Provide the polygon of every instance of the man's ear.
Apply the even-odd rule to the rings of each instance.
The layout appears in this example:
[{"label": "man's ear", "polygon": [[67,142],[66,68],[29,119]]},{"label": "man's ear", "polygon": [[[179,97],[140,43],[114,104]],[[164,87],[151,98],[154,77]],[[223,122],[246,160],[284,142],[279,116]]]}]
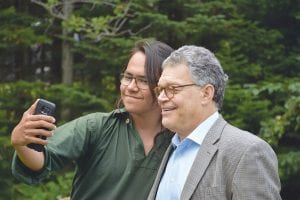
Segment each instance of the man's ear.
[{"label": "man's ear", "polygon": [[202,97],[203,103],[207,104],[208,103],[212,101],[213,101],[213,99],[215,91],[214,86],[210,84],[208,84],[206,85],[201,88],[202,92]]}]

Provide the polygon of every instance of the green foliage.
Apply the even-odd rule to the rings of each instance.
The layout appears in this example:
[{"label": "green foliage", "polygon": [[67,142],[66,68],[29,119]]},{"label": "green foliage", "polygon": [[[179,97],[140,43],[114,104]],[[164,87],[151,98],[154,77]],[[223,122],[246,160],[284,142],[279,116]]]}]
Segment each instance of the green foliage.
[{"label": "green foliage", "polygon": [[[100,41],[106,37],[114,37],[122,33],[121,29],[125,22],[128,17],[128,11],[130,7],[130,3],[121,2],[117,0],[115,0],[108,2],[97,2],[93,5],[94,9],[93,13],[98,13],[94,16],[92,16],[79,10],[78,12],[74,11],[71,16],[66,19],[62,22],[62,27],[69,31],[71,33],[75,32],[80,35],[80,40],[88,43],[92,43]],[[91,1],[89,3],[93,4],[95,2]],[[83,7],[87,7],[84,4]]]},{"label": "green foliage", "polygon": [[222,113],[227,120],[238,127],[249,131],[255,134],[258,134],[260,127],[260,122],[265,119],[273,115],[268,109],[271,104],[271,101],[267,99],[260,99],[255,93],[255,88],[253,88],[249,85],[242,86],[238,85],[229,85],[226,92]]},{"label": "green foliage", "polygon": [[54,176],[48,181],[44,183],[42,183],[33,187],[29,185],[23,184],[17,184],[13,186],[12,191],[13,195],[13,199],[28,200],[49,200],[60,199],[64,197],[66,197],[70,195],[70,190],[72,183],[72,179],[75,173],[71,172],[64,172],[66,173],[59,175],[61,176]]},{"label": "green foliage", "polygon": [[295,176],[299,176],[300,167],[300,151],[295,151],[297,152],[290,152],[282,153],[278,155],[279,165],[279,172],[281,179],[283,182],[288,181],[289,177]]},{"label": "green foliage", "polygon": [[11,165],[12,152],[12,148],[10,142],[10,138],[5,135],[0,134],[0,178],[1,176],[0,183],[0,187],[2,188],[0,191],[0,195],[1,197],[5,197],[10,196],[11,193],[10,186],[14,185],[13,184],[13,179],[11,175],[10,165]]},{"label": "green foliage", "polygon": [[55,5],[60,1],[58,0],[47,0],[47,3],[48,7],[51,7]]},{"label": "green foliage", "polygon": [[222,62],[225,70],[229,72],[229,76],[233,79],[234,82],[241,83],[254,83],[259,80],[272,78],[274,72],[279,70],[279,65],[280,61],[285,60],[284,55],[283,46],[278,42],[283,37],[278,31],[272,30],[266,30],[259,27],[255,23],[234,21],[227,27],[229,40],[226,38],[221,41],[220,49],[217,54]]},{"label": "green foliage", "polygon": [[272,145],[276,146],[280,143],[280,139],[284,137],[287,138],[292,138],[300,142],[300,114],[299,116],[300,110],[300,80],[294,83],[282,84],[280,88],[275,88],[274,87],[275,91],[269,90],[269,93],[275,92],[280,94],[278,95],[288,95],[288,98],[285,99],[281,112],[277,113],[275,118],[270,118],[262,122],[260,132],[260,136],[266,140]]},{"label": "green foliage", "polygon": [[[75,32],[79,32],[83,30],[84,28],[85,30],[86,24],[86,20],[84,18],[73,15],[71,16],[65,21],[63,21],[62,25],[66,28],[71,32],[73,31]],[[87,32],[91,32],[91,30],[87,30]]]},{"label": "green foliage", "polygon": [[282,199],[298,199],[299,196],[297,195],[299,190],[300,169],[300,151],[286,151],[288,152],[278,154],[279,166],[279,172],[281,179],[281,183],[283,187],[282,190]]},{"label": "green foliage", "polygon": [[[75,52],[84,55],[86,59],[90,61],[89,65],[83,70],[87,69],[88,67],[92,67],[94,61],[98,65],[93,72],[96,74],[100,64],[103,71],[115,72],[119,72],[122,65],[124,65],[127,60],[129,53],[129,49],[131,49],[137,39],[137,38],[104,38],[101,44],[98,45],[94,44],[92,45],[86,42],[82,41],[78,43],[75,43]],[[90,73],[85,74],[89,75]]]},{"label": "green foliage", "polygon": [[0,22],[1,20],[0,29],[0,48],[10,48],[14,47],[25,46],[27,47],[36,43],[49,43],[50,39],[47,37],[43,35],[38,35],[34,29],[34,26],[31,24],[34,19],[33,17],[27,15],[16,13],[15,9],[12,7],[6,9],[2,9],[0,13]]}]

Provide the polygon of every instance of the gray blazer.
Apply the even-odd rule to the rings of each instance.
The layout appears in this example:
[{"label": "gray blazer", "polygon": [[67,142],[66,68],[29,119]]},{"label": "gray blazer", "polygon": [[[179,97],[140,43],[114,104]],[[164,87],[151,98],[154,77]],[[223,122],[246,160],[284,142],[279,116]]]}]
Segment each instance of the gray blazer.
[{"label": "gray blazer", "polygon": [[[189,173],[183,188],[180,199],[183,200],[193,199],[202,200],[227,200],[231,199],[236,200],[280,200],[280,182],[278,174],[278,165],[276,155],[270,146],[264,141],[258,137],[248,132],[239,129],[229,124],[220,116],[206,135]],[[160,181],[165,169],[171,149],[170,145],[164,156],[154,183],[148,197],[148,200],[154,200]]]}]

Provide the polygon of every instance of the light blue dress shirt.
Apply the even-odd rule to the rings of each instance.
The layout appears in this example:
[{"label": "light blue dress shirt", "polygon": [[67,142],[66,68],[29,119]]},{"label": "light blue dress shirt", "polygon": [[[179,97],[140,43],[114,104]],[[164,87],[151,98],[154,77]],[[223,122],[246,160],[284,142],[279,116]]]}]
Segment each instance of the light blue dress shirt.
[{"label": "light blue dress shirt", "polygon": [[158,192],[157,190],[156,200],[179,200],[183,188],[191,167],[195,159],[197,153],[207,133],[219,116],[219,112],[216,112],[208,118],[203,122],[195,129],[185,138],[181,142],[177,132],[172,139],[172,144],[175,149],[170,157],[164,174],[159,185]]}]

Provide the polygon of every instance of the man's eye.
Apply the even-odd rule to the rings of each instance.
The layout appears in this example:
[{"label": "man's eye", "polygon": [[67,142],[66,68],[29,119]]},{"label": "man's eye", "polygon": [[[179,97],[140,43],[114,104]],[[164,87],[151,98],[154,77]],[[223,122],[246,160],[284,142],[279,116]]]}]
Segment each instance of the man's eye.
[{"label": "man's eye", "polygon": [[179,91],[175,88],[173,87],[169,87],[165,89],[168,90],[166,91],[173,93],[173,94]]},{"label": "man's eye", "polygon": [[149,82],[145,79],[138,79],[138,81],[144,84],[147,84]]},{"label": "man's eye", "polygon": [[124,79],[128,81],[131,81],[133,78],[134,77],[128,76],[124,76]]},{"label": "man's eye", "polygon": [[158,86],[157,91],[159,94],[164,90],[164,88],[160,87],[159,87]]}]

